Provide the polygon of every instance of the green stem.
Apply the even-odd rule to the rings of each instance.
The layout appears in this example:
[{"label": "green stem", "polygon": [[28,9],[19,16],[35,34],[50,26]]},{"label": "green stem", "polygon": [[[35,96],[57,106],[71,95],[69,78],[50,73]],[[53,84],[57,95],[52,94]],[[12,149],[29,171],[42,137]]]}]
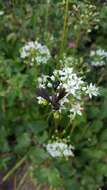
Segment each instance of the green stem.
[{"label": "green stem", "polygon": [[71,131],[70,135],[71,134],[73,133],[75,128],[76,128],[76,125],[72,125]]},{"label": "green stem", "polygon": [[87,132],[91,123],[89,122],[83,129],[83,131],[81,135],[81,138],[85,136],[86,133],[87,135]]},{"label": "green stem", "polygon": [[68,9],[69,5],[68,7],[69,3],[69,0],[66,0],[65,9],[64,21],[63,30],[61,42],[60,55],[61,56],[63,52],[66,38],[67,34],[67,28],[68,30],[67,25],[68,13]]},{"label": "green stem", "polygon": [[19,160],[17,164],[16,162],[16,165],[3,177],[2,181],[4,182],[17,170],[23,163],[26,159],[27,155],[25,155],[20,161]]},{"label": "green stem", "polygon": [[47,0],[46,7],[45,21],[45,29],[44,36],[46,44],[47,44],[47,39],[46,35],[45,35],[48,30],[48,23],[49,9],[49,4],[48,0]]},{"label": "green stem", "polygon": [[67,133],[70,133],[70,136],[74,131],[75,127],[76,129],[76,124],[75,126],[72,122],[71,124],[72,121],[73,120],[69,121],[69,123],[66,127],[66,129],[65,129]]}]

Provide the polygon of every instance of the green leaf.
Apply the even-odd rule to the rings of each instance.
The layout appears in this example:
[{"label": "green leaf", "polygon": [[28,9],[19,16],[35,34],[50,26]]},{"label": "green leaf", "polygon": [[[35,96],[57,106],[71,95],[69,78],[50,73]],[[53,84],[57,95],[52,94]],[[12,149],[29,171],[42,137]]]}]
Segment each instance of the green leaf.
[{"label": "green leaf", "polygon": [[86,114],[84,112],[82,116],[77,115],[74,121],[73,120],[74,125],[80,126],[85,125],[87,121]]},{"label": "green leaf", "polygon": [[52,167],[53,168],[37,168],[37,171],[35,168],[34,175],[39,181],[39,182],[43,183],[46,182],[50,185],[54,187],[59,187],[60,186],[61,187],[63,183],[59,173],[57,169]]},{"label": "green leaf", "polygon": [[101,142],[106,141],[107,141],[107,129],[104,129],[100,135],[100,140]]},{"label": "green leaf", "polygon": [[96,167],[96,169],[99,174],[99,175],[103,176],[107,176],[107,164],[105,163],[98,163]]},{"label": "green leaf", "polygon": [[45,131],[41,134],[39,134],[35,137],[36,139],[39,143],[40,144],[41,144],[45,143],[48,139],[48,135],[47,131]]},{"label": "green leaf", "polygon": [[37,168],[33,170],[33,176],[37,179],[39,179],[37,180],[41,183],[45,183],[48,182],[47,178],[48,180],[47,175],[47,168]]},{"label": "green leaf", "polygon": [[49,184],[53,186],[54,187],[62,186],[62,181],[60,177],[60,175],[57,169],[55,168],[49,168],[48,173],[48,180]]},{"label": "green leaf", "polygon": [[106,99],[102,105],[100,112],[99,118],[102,119],[107,118],[107,101]]},{"label": "green leaf", "polygon": [[17,138],[17,145],[15,147],[15,151],[24,152],[26,152],[26,148],[28,148],[30,144],[31,141],[30,136],[28,133],[24,133],[20,134]]},{"label": "green leaf", "polygon": [[75,180],[77,179],[71,178],[70,180],[70,177],[67,181],[67,184],[65,179],[64,183],[65,181],[65,184],[64,185],[66,190],[78,190],[79,188],[79,183]]},{"label": "green leaf", "polygon": [[99,132],[103,126],[103,122],[100,120],[95,120],[91,125],[91,127],[92,131],[97,132]]},{"label": "green leaf", "polygon": [[89,149],[84,149],[83,151],[84,155],[88,158],[86,159],[90,158],[88,159],[94,159],[92,160],[97,159],[98,159],[98,160],[103,158],[105,156],[105,152],[102,150],[95,148],[97,149],[91,148]]},{"label": "green leaf", "polygon": [[42,148],[32,147],[34,148],[31,148],[29,153],[29,157],[32,162],[36,164],[38,163],[39,164],[47,160],[49,156],[47,153],[48,152],[44,152],[46,151]]},{"label": "green leaf", "polygon": [[29,126],[34,133],[37,134],[45,130],[48,126],[46,121],[42,120],[37,120],[36,122],[29,124]]},{"label": "green leaf", "polygon": [[100,111],[98,107],[92,106],[87,109],[90,119],[91,118],[98,118],[100,114]]}]

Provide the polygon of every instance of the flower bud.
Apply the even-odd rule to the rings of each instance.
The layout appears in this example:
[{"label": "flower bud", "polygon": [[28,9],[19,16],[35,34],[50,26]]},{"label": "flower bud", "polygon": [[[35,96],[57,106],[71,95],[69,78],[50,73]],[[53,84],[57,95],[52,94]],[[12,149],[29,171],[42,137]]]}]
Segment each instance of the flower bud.
[{"label": "flower bud", "polygon": [[53,113],[54,119],[59,119],[60,115],[59,112],[55,112]]}]

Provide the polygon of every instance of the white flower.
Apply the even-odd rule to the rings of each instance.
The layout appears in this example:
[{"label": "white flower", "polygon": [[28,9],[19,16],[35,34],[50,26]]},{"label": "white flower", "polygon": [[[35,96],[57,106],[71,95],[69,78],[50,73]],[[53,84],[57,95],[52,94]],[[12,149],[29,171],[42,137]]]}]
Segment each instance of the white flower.
[{"label": "white flower", "polygon": [[52,88],[52,83],[48,82],[47,87]]},{"label": "white flower", "polygon": [[105,61],[95,61],[97,62],[93,61],[91,63],[92,66],[97,66],[95,67],[100,66],[104,66],[105,65]]},{"label": "white flower", "polygon": [[37,98],[38,104],[41,104],[45,106],[48,104],[48,101],[45,99],[39,96]]},{"label": "white flower", "polygon": [[99,66],[102,66],[106,64],[107,56],[107,52],[105,50],[101,49],[96,49],[98,50],[93,50],[90,52],[91,60],[92,58],[91,65],[93,66],[97,66],[95,67]]},{"label": "white flower", "polygon": [[4,11],[2,9],[0,12],[0,16],[4,15]]},{"label": "white flower", "polygon": [[47,79],[48,76],[46,75],[42,75],[42,76],[38,78],[38,82],[39,88],[45,88],[46,87]]},{"label": "white flower", "polygon": [[60,107],[59,112],[60,112],[65,109],[66,109],[66,106],[64,106],[68,103],[69,103],[68,95],[67,94],[64,98],[59,101],[60,103]]},{"label": "white flower", "polygon": [[50,143],[46,145],[46,149],[49,154],[53,157],[64,157],[62,156],[66,157],[70,156],[74,156],[74,155],[71,149],[73,149],[75,148],[71,145],[66,144],[63,142],[52,142],[54,143]]},{"label": "white flower", "polygon": [[36,41],[34,42],[35,41],[31,41],[27,43],[27,45],[26,43],[24,47],[22,47],[20,55],[22,59],[28,59],[29,62],[30,60],[30,65],[32,65],[36,62],[38,64],[42,64],[40,63],[46,64],[47,62],[50,58],[51,57],[49,49],[44,45],[42,45]]},{"label": "white flower", "polygon": [[82,111],[83,109],[80,104],[81,103],[77,103],[73,105],[72,106],[70,110],[71,115],[74,117],[77,115],[81,115],[80,116],[82,115]]},{"label": "white flower", "polygon": [[84,81],[79,77],[78,77],[76,73],[75,74],[72,67],[70,68],[71,67],[66,67],[64,68],[63,69],[58,71],[58,72],[60,79],[61,82],[66,91],[69,95],[72,95],[79,98],[77,99],[80,99],[80,96],[78,96],[78,92],[80,93],[82,85],[84,84]]},{"label": "white flower", "polygon": [[53,75],[49,78],[53,81],[55,80],[55,76]]},{"label": "white flower", "polygon": [[98,49],[96,52],[96,54],[103,57],[107,57],[107,52],[106,52],[102,49]]},{"label": "white flower", "polygon": [[87,95],[91,98],[93,97],[91,96],[97,96],[99,93],[99,91],[97,87],[91,83],[92,84],[87,85],[87,83],[83,81],[81,77],[77,76],[72,67],[65,67],[59,70],[55,70],[51,76],[46,75],[42,75],[42,77],[38,79],[38,84],[40,89],[42,87],[45,89],[49,90],[50,100],[50,106],[51,104],[54,111],[54,103],[56,105],[59,112],[63,112],[62,111],[67,113],[68,111],[70,114],[70,118],[74,119],[76,115],[82,115],[83,108],[80,106],[83,105],[84,99]]},{"label": "white flower", "polygon": [[92,50],[90,54],[90,56],[94,56],[95,55],[95,51]]},{"label": "white flower", "polygon": [[99,94],[99,90],[98,87],[95,86],[95,84],[90,83],[90,85],[88,85],[86,90],[86,94],[88,94],[91,99],[92,97],[93,96],[97,96]]},{"label": "white flower", "polygon": [[37,96],[38,104],[43,104],[43,103],[45,99],[39,96],[38,98]]}]

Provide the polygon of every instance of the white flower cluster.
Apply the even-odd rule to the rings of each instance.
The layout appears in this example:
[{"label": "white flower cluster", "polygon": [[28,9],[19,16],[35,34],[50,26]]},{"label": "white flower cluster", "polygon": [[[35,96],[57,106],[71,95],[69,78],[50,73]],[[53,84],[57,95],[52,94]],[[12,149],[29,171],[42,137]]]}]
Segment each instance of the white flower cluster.
[{"label": "white flower cluster", "polygon": [[92,60],[91,63],[92,66],[96,66],[96,67],[100,66],[104,66],[106,64],[107,60],[107,52],[105,50],[101,49],[96,49],[98,50],[92,50],[90,54]]},{"label": "white flower cluster", "polygon": [[53,157],[65,157],[74,156],[72,149],[73,149],[75,148],[71,145],[69,145],[62,141],[63,142],[59,141],[58,142],[56,141],[51,143],[50,143],[46,145],[46,149],[49,154]]},{"label": "white flower cluster", "polygon": [[75,72],[74,74],[73,68],[69,67],[65,67],[61,70],[55,70],[54,72],[54,76],[59,78],[60,82],[60,88],[62,85],[65,90],[66,90],[67,94],[68,95],[72,95],[78,99],[80,99],[80,92],[82,87],[84,83],[82,79],[80,77],[79,78]]},{"label": "white flower cluster", "polygon": [[[70,118],[74,119],[76,115],[76,114],[81,115],[82,115],[83,108],[82,106],[84,102],[83,101],[84,97],[89,96],[89,98],[92,98],[92,96],[96,96],[100,93],[99,92],[98,88],[94,85],[92,83],[88,85],[87,83],[82,80],[82,78],[77,76],[72,67],[65,67],[60,70],[55,70],[51,76],[45,75],[38,79],[39,87],[40,88],[49,89],[49,91],[53,92],[54,85],[57,84],[57,88],[55,91],[56,97],[58,97],[59,92],[60,94],[60,89],[64,89],[66,93],[63,97],[64,98],[59,99],[59,102],[58,102],[60,105],[59,111],[66,110],[69,112]],[[43,103],[43,97],[38,97],[38,103],[41,104]],[[50,100],[54,99],[53,98],[53,96],[51,93],[49,96]],[[49,103],[51,104],[50,101]]]},{"label": "white flower cluster", "polygon": [[79,31],[77,30],[84,29],[86,32],[86,29],[88,33],[91,32],[92,28],[98,29],[100,20],[99,13],[96,6],[89,3],[90,2],[84,3],[82,2],[78,4],[74,4],[72,7],[72,13],[70,10],[70,15],[72,16],[69,16],[68,24],[70,25],[74,24],[74,30]]},{"label": "white flower cluster", "polygon": [[34,65],[35,61],[36,63],[36,64],[40,65],[41,64],[46,64],[47,62],[50,58],[51,57],[49,49],[44,45],[42,45],[36,41],[34,42],[35,41],[31,41],[26,44],[25,45],[25,46],[21,48],[21,53],[20,51],[21,57],[21,58],[25,60],[26,62],[27,63],[31,65],[31,66]]}]

